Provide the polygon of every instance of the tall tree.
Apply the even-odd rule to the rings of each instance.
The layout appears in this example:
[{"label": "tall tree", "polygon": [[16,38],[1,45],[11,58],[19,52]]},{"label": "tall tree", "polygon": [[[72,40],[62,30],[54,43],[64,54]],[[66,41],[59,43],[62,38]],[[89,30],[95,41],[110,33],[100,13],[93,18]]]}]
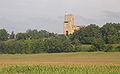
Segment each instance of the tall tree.
[{"label": "tall tree", "polygon": [[4,29],[0,29],[0,40],[2,41],[7,40],[9,35],[8,32]]},{"label": "tall tree", "polygon": [[93,43],[95,39],[101,39],[102,37],[102,33],[100,31],[100,27],[95,25],[96,24],[92,24],[84,28],[82,28],[79,30],[74,32],[74,33],[71,37],[72,40],[77,39],[82,43],[85,44],[92,44]]},{"label": "tall tree", "polygon": [[27,40],[29,38],[27,34],[28,33],[17,33],[16,35],[16,39],[19,40]]},{"label": "tall tree", "polygon": [[38,32],[40,31],[34,30],[27,30],[26,32],[30,40],[31,39],[38,39],[42,37],[41,35],[42,34]]},{"label": "tall tree", "polygon": [[102,34],[104,41],[108,44],[118,43],[120,40],[120,31],[119,33],[120,29],[120,24],[110,23],[106,23],[101,29]]}]

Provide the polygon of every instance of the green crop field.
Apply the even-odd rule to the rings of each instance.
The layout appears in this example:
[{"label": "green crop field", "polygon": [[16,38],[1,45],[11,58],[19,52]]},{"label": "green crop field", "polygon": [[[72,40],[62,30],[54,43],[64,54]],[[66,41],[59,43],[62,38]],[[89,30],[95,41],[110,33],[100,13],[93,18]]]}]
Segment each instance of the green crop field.
[{"label": "green crop field", "polygon": [[51,53],[33,54],[1,54],[0,57],[0,74],[120,74],[120,52],[87,52],[81,52],[79,53]]}]

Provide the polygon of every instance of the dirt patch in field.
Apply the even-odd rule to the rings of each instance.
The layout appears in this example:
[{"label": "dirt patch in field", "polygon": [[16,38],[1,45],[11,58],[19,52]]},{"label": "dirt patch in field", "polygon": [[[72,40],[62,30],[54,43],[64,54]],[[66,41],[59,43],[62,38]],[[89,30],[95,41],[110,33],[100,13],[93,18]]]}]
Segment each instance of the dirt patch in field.
[{"label": "dirt patch in field", "polygon": [[21,54],[12,55],[10,54],[4,55],[0,55],[0,64],[90,64],[105,65],[109,65],[113,64],[120,65],[120,53],[118,52],[112,52],[108,53],[102,52],[94,52],[90,53],[92,52],[88,53],[86,52],[83,52],[79,53],[59,53],[51,54],[45,53],[47,54],[43,53],[45,54],[26,54],[28,55],[24,54],[23,55]]}]

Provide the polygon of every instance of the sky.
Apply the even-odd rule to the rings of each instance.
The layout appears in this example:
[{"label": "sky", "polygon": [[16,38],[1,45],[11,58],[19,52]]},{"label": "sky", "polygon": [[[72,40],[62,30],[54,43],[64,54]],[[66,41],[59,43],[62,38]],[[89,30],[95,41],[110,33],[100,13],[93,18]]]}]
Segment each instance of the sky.
[{"label": "sky", "polygon": [[46,30],[50,32],[58,33],[62,34],[63,32],[63,25],[65,12],[67,12],[69,14],[73,14],[74,16],[75,21],[75,25],[84,25],[95,24],[99,26],[103,26],[106,22],[120,23],[120,0],[0,0],[0,29],[6,29],[10,34],[13,30],[15,33],[24,32],[29,29]]}]

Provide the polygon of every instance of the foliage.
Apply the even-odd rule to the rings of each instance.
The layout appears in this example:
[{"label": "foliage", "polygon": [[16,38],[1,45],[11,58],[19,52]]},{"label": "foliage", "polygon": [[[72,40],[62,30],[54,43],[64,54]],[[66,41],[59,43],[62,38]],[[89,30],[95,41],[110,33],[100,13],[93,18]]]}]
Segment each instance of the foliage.
[{"label": "foliage", "polygon": [[25,33],[20,33],[16,34],[16,39],[19,40],[27,40],[28,39],[28,35]]},{"label": "foliage", "polygon": [[99,38],[95,39],[93,43],[92,44],[93,46],[91,47],[95,50],[93,51],[103,51],[105,49],[105,45],[102,39],[97,39]]},{"label": "foliage", "polygon": [[75,32],[74,33],[71,37],[72,40],[77,39],[82,43],[85,44],[91,44],[96,40],[94,39],[100,38],[98,39],[102,38],[102,33],[100,32],[100,28],[94,24],[92,24],[84,28],[82,28],[79,30]]},{"label": "foliage", "polygon": [[37,53],[46,52],[50,53],[61,52],[83,52],[81,51],[87,52],[102,51],[106,52],[115,51],[119,51],[119,47],[112,45],[115,44],[119,44],[120,42],[120,24],[118,23],[107,23],[101,27],[98,26],[94,24],[89,25],[80,29],[77,31],[76,31],[71,35],[67,36],[60,34],[56,34],[48,32],[44,30],[39,31],[37,30],[32,30],[30,29],[23,33],[17,33],[15,36],[14,32],[13,32],[9,35],[5,29],[0,29],[0,53],[9,53],[14,54],[19,53],[24,54]]},{"label": "foliage", "polygon": [[24,33],[17,33],[16,38],[18,40],[27,40],[34,39],[47,38],[54,36],[56,35],[54,33],[50,33],[44,30],[39,31],[35,30],[32,30],[30,29],[28,30]]},{"label": "foliage", "polygon": [[70,39],[66,36],[62,35],[64,36],[58,36],[52,37],[48,39],[45,39],[45,46],[46,48],[44,49],[48,49],[45,51],[50,52],[68,52],[72,50],[73,49]]},{"label": "foliage", "polygon": [[119,74],[120,72],[120,66],[116,65],[103,65],[105,66],[99,65],[101,66],[97,65],[70,65],[66,66],[65,64],[65,66],[57,65],[34,65],[30,66],[26,65],[27,66],[22,66],[14,65],[16,66],[12,66],[4,68],[0,71],[0,74],[32,74],[30,73],[35,74],[80,74],[78,73],[85,74],[89,74],[87,73],[92,74]]},{"label": "foliage", "polygon": [[103,37],[103,38],[107,45],[108,44],[112,44],[119,43],[120,41],[120,24],[118,23],[119,24],[111,23],[106,23],[101,29],[101,30]]},{"label": "foliage", "polygon": [[9,34],[8,33],[5,29],[0,29],[0,41],[4,41],[8,39]]},{"label": "foliage", "polygon": [[106,52],[108,52],[112,51],[113,47],[111,44],[109,44],[104,47],[107,47],[103,50]]},{"label": "foliage", "polygon": [[116,48],[120,53],[120,46],[117,46]]},{"label": "foliage", "polygon": [[40,31],[34,30],[28,30],[27,29],[26,34],[28,37],[28,39],[38,39],[42,37],[41,35],[42,34],[38,32]]}]

